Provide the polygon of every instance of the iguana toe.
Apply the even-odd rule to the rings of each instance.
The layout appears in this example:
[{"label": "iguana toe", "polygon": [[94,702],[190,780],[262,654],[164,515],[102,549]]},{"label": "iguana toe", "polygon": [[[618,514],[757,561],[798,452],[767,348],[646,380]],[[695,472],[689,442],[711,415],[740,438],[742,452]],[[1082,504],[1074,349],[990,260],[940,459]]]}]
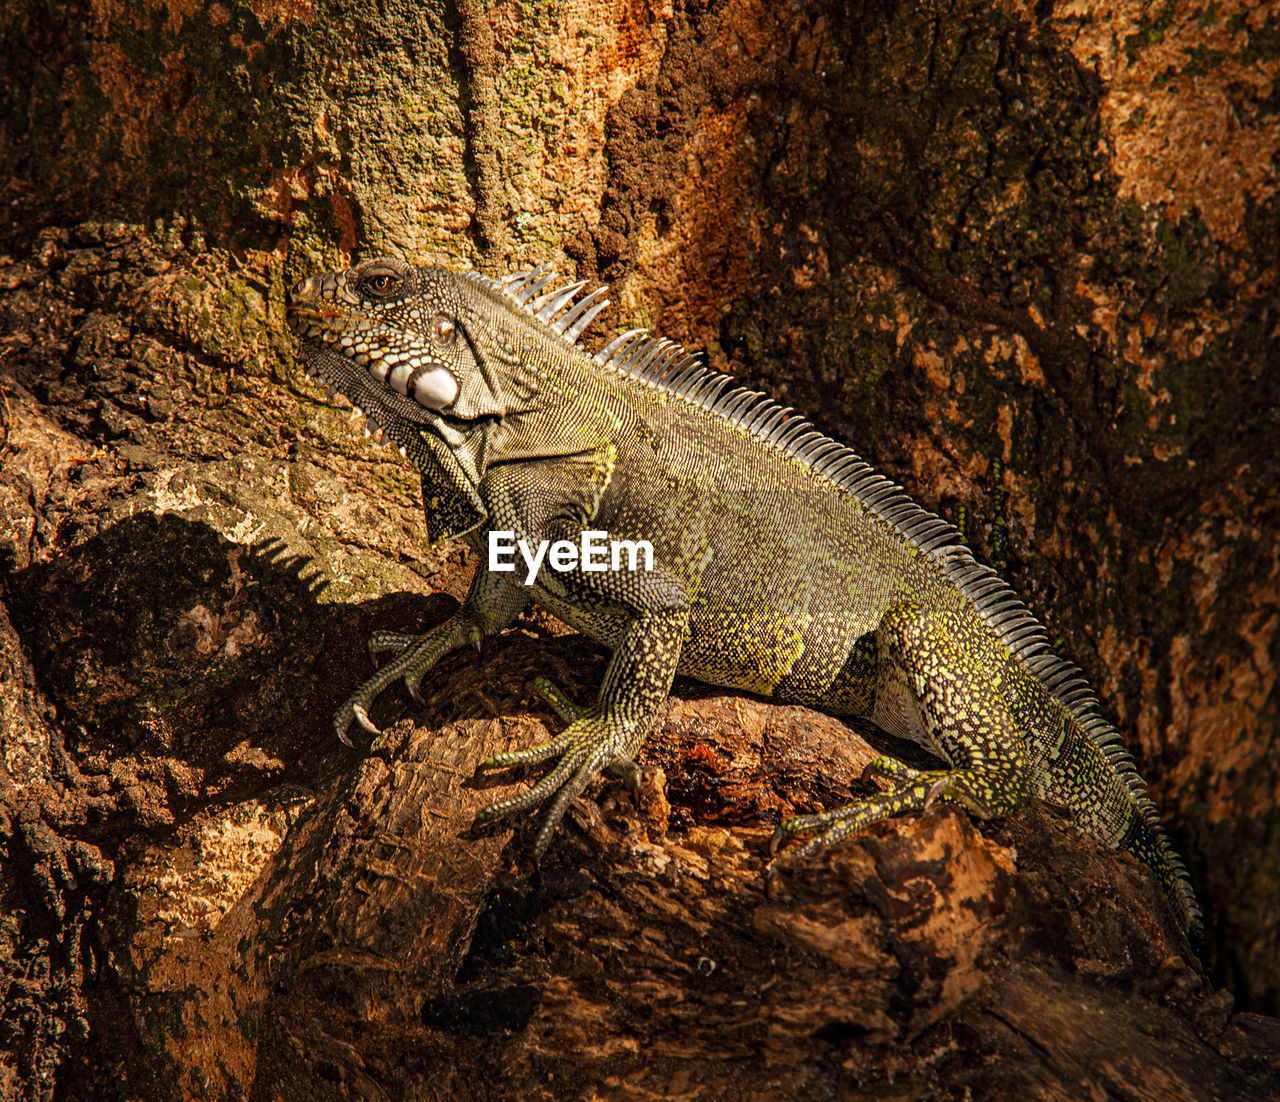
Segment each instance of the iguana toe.
[{"label": "iguana toe", "polygon": [[533,682],[533,688],[540,698],[546,703],[567,723],[571,724],[583,716],[585,710],[576,704],[555,684],[545,677],[538,677]]},{"label": "iguana toe", "polygon": [[563,753],[572,745],[573,737],[567,730],[549,741],[522,749],[495,754],[481,762],[481,768],[489,769],[509,767],[515,765],[537,764],[555,757]]},{"label": "iguana toe", "polygon": [[919,771],[908,766],[891,757],[881,755],[871,760],[865,767],[861,775],[864,781],[878,779],[895,780],[899,782],[910,782],[918,777]]},{"label": "iguana toe", "polygon": [[370,637],[367,644],[367,648],[371,658],[383,653],[390,651],[400,652],[418,640],[420,636],[402,633],[382,631],[376,631]]}]

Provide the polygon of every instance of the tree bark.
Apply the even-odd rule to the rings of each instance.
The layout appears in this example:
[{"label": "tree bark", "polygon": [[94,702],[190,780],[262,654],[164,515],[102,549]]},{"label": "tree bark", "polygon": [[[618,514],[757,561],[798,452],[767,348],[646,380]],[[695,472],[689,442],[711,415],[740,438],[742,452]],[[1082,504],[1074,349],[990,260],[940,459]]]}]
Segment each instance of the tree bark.
[{"label": "tree bark", "polygon": [[[0,146],[9,169],[0,221],[0,548],[6,569],[0,594],[0,1097],[925,1097],[1251,1098],[1279,1092],[1280,829],[1275,658],[1280,620],[1280,365],[1275,362],[1277,4],[1004,3],[615,5],[157,0],[141,7],[16,0],[1,13]],[[605,655],[540,615],[433,672],[423,708],[386,694],[382,738],[353,752],[333,742],[329,716],[361,678],[371,629],[421,630],[464,593],[472,564],[458,547],[427,550],[414,476],[303,379],[282,320],[285,290],[297,277],[379,252],[500,272],[551,258],[564,273],[613,283],[611,326],[649,325],[809,415],[945,515],[965,505],[976,551],[1004,559],[1000,501],[1010,509],[1006,572],[1124,730],[1207,908],[1208,952],[1199,973],[1140,865],[1092,846],[1042,808],[990,825],[949,813],[885,824],[828,856],[764,874],[772,823],[868,791],[858,778],[880,737],[819,715],[680,683],[647,748],[639,802],[602,782],[578,802],[541,869],[528,862],[529,821],[472,829],[473,812],[519,778],[475,774],[487,754],[547,739],[560,728],[528,686],[542,672],[589,700]]]}]

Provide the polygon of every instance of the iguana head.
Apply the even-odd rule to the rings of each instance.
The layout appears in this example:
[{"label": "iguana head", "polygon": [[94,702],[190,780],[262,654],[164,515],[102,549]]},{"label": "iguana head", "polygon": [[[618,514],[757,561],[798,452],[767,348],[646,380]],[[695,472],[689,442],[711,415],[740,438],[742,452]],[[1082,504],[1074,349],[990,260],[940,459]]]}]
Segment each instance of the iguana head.
[{"label": "iguana head", "polygon": [[469,317],[457,274],[441,268],[415,268],[393,258],[377,258],[352,269],[309,277],[294,285],[288,315],[312,367],[322,379],[361,406],[374,421],[388,429],[397,418],[427,424],[439,422],[441,414],[465,422],[506,412],[477,362],[469,330],[476,319]]},{"label": "iguana head", "polygon": [[[579,299],[582,282],[542,293],[553,277],[548,267],[524,272],[500,281],[469,272],[414,267],[393,258],[376,258],[348,270],[311,276],[294,285],[287,312],[310,372],[348,398],[421,469],[433,538],[463,534],[487,519],[476,489],[493,459],[524,459],[581,451],[581,440],[560,439],[568,424],[558,409],[581,389],[565,383],[578,335],[606,304],[602,289]],[[574,419],[579,432],[585,418]]]},{"label": "iguana head", "polygon": [[477,493],[486,423],[505,414],[505,407],[478,361],[468,330],[474,326],[456,274],[440,268],[416,269],[394,258],[377,258],[349,270],[310,276],[293,286],[287,319],[298,336],[309,373],[345,396],[367,416],[370,431],[380,431],[421,469],[433,541],[460,535],[482,524],[488,515]]}]

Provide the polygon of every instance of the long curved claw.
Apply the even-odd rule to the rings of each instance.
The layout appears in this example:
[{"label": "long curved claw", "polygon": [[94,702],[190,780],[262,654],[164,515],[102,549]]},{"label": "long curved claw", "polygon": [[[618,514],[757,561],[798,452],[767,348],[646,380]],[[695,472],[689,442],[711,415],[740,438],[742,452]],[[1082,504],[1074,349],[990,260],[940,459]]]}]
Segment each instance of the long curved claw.
[{"label": "long curved claw", "polygon": [[381,733],[380,729],[375,725],[369,717],[366,705],[360,702],[357,695],[352,696],[335,713],[333,720],[333,728],[340,742],[347,747],[354,747],[348,733],[352,724],[356,723],[367,732],[375,737]]},{"label": "long curved claw", "polygon": [[421,702],[419,687],[423,678],[439,658],[461,643],[471,639],[480,632],[479,626],[460,617],[455,617],[433,630],[418,636],[389,632],[375,632],[368,641],[371,656],[390,651],[398,651],[398,655],[357,688],[334,715],[333,724],[339,740],[350,747],[348,734],[353,723],[357,724],[374,737],[381,733],[368,714],[376,697],[398,680],[403,680],[412,695]]},{"label": "long curved claw", "polygon": [[340,740],[351,746],[347,734],[352,723],[356,722],[367,732],[375,736],[381,732],[369,717],[369,710],[375,698],[386,688],[399,679],[415,657],[416,649],[411,647],[361,685],[335,713],[334,726]]},{"label": "long curved claw", "polygon": [[631,760],[627,759],[613,762],[606,767],[608,773],[621,782],[630,794],[633,800],[638,804],[641,796],[643,779],[643,770]]},{"label": "long curved claw", "polygon": [[348,747],[354,746],[347,733],[351,723],[355,718],[353,709],[348,715],[349,708],[345,705],[334,715],[333,726],[338,740],[344,745]]},{"label": "long curved claw", "polygon": [[[776,856],[779,846],[791,836],[788,833],[784,828],[784,823],[780,822],[771,836],[769,843],[769,852],[770,858]],[[767,875],[772,875],[772,865],[770,869]]]},{"label": "long curved claw", "polygon": [[924,809],[928,810],[940,796],[949,791],[949,778],[943,776],[933,784],[929,789],[924,799]]}]

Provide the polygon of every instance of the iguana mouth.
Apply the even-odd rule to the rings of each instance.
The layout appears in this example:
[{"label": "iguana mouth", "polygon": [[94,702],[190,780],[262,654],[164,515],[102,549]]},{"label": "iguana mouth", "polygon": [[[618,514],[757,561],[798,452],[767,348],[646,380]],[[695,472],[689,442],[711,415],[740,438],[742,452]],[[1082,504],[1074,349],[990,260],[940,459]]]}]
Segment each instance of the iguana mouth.
[{"label": "iguana mouth", "polygon": [[300,336],[304,367],[308,377],[343,394],[366,418],[366,429],[373,434],[387,429],[394,436],[398,420],[404,420],[430,429],[438,415],[372,377],[364,367],[322,341]]}]

